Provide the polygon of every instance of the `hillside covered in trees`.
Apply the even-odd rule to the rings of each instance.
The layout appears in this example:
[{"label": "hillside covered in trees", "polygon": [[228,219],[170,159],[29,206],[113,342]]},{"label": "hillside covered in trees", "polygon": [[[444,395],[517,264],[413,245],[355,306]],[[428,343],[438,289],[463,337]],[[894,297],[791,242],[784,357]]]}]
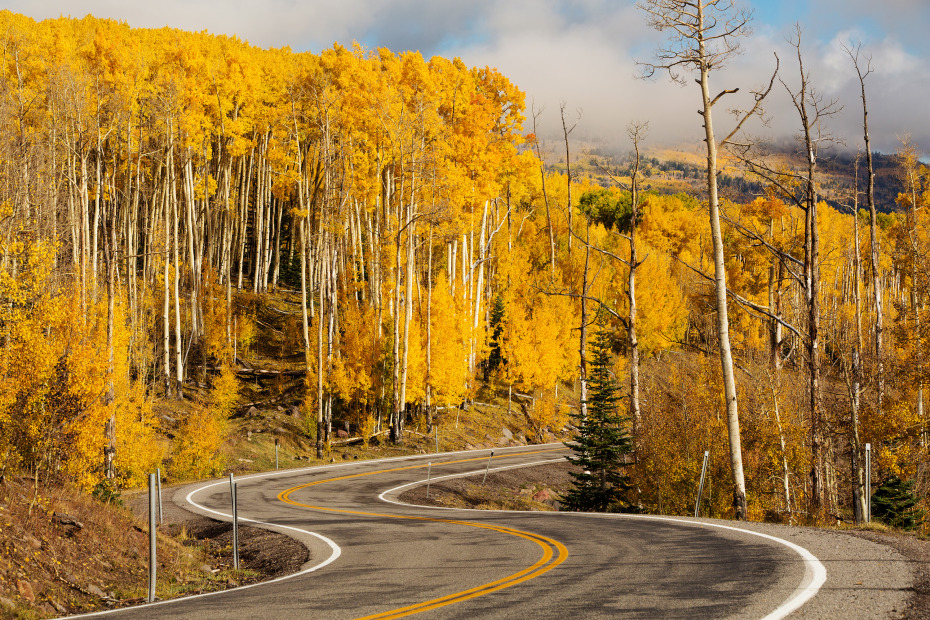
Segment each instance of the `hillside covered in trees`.
[{"label": "hillside covered in trees", "polygon": [[[0,22],[0,474],[61,475],[86,488],[138,486],[158,466],[176,480],[219,473],[226,420],[239,403],[240,378],[266,373],[301,377],[301,425],[322,457],[339,427],[367,437],[386,430],[399,443],[412,419],[426,425],[488,391],[513,400],[530,441],[562,433],[581,397],[584,353],[598,307],[612,333],[613,373],[626,386],[633,365],[639,370],[637,409],[626,393],[620,407],[631,410],[634,457],[627,470],[639,510],[679,514],[691,512],[704,451],[711,451],[703,514],[733,516],[727,432],[715,322],[710,226],[701,195],[628,192],[581,175],[545,169],[526,127],[524,95],[499,72],[437,57],[335,46],[318,54],[256,48],[234,38],[173,30],[142,30],[95,18],[38,21],[3,11]],[[915,480],[920,497],[929,487],[923,390],[930,228],[926,168],[906,149],[898,159],[904,189],[871,239],[868,214],[850,215],[821,202],[814,224],[820,230],[817,347],[823,376],[814,416],[807,384],[811,318],[803,273],[806,211],[786,197],[797,162],[782,161],[774,184],[746,168],[760,192],[754,199],[722,203],[725,248],[749,518],[800,521],[852,517],[856,450],[871,442],[875,479]],[[277,312],[280,359],[269,369],[244,365],[267,312]],[[826,505],[810,511],[811,473],[820,458]],[[188,398],[198,396],[172,421],[152,412],[156,404]],[[630,301],[635,301],[638,363],[631,363]],[[884,316],[884,347],[874,347],[874,323]],[[270,297],[285,294],[294,304],[269,310]],[[636,292],[629,295],[629,262],[637,265]],[[613,175],[628,183],[639,173],[626,167]],[[637,253],[631,262],[629,235],[635,230]]]}]

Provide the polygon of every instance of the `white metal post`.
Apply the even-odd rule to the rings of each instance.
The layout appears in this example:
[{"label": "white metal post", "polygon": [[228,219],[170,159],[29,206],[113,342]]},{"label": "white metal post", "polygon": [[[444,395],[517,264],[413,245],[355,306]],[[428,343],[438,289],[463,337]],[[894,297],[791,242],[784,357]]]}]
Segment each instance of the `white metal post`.
[{"label": "white metal post", "polygon": [[482,484],[485,484],[491,460],[492,459],[494,454],[493,449],[490,454],[487,462],[486,469],[483,480]]},{"label": "white metal post", "polygon": [[158,508],[158,522],[160,525],[163,521],[163,509],[162,498],[161,477],[160,468],[157,468],[156,473],[157,488]]},{"label": "white metal post", "polygon": [[709,451],[705,451],[704,456],[700,479],[698,492],[695,507],[694,517],[700,517],[700,506],[708,461],[709,455]]},{"label": "white metal post", "polygon": [[871,456],[871,444],[866,442],[865,451],[865,484],[866,506],[865,522],[870,524],[871,520]]},{"label": "white metal post", "polygon": [[229,474],[231,497],[232,514],[233,536],[233,552],[234,566],[235,570],[239,571],[239,551],[238,528],[237,497],[237,485],[234,479],[234,473]]},{"label": "white metal post", "polygon": [[156,548],[156,474],[153,473],[149,475],[149,579],[147,603],[155,602],[156,576],[157,567]]}]

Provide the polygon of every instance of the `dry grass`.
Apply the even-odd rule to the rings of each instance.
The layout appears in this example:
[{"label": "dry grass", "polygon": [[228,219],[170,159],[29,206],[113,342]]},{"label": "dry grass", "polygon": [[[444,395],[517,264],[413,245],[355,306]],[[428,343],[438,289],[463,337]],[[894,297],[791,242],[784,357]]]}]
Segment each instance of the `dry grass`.
[{"label": "dry grass", "polygon": [[[0,616],[20,618],[43,618],[71,613],[95,611],[141,602],[147,596],[148,576],[148,530],[124,508],[114,503],[104,504],[83,492],[61,485],[40,486],[37,496],[29,479],[8,479],[0,485],[0,597]],[[159,577],[156,592],[158,598],[169,598],[191,593],[225,588],[233,576],[227,571],[208,575],[199,568],[215,560],[206,555],[201,545],[186,545],[190,540],[183,536],[178,539],[159,534],[157,540]]]}]

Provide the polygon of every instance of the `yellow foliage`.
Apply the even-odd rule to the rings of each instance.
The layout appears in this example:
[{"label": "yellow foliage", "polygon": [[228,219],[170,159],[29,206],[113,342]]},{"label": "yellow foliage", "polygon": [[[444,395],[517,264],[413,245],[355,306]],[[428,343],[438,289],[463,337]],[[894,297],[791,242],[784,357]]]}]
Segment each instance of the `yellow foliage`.
[{"label": "yellow foliage", "polygon": [[353,301],[349,301],[340,308],[342,324],[353,326],[344,332],[340,340],[340,354],[334,359],[331,380],[332,390],[345,401],[366,405],[373,401],[376,397],[375,389],[377,380],[376,373],[383,345],[377,331],[377,314],[375,309],[369,306],[361,306]]},{"label": "yellow foliage", "polygon": [[918,418],[916,410],[910,403],[899,401],[886,402],[883,410],[879,416],[871,408],[861,414],[861,435],[863,444],[867,442],[872,444],[873,470],[881,480],[893,474],[902,480],[912,480],[917,473],[917,469],[924,451],[917,440],[918,432],[923,421]]},{"label": "yellow foliage", "polygon": [[531,421],[531,426],[529,434],[533,440],[542,442],[550,440],[546,432],[559,433],[567,425],[571,412],[570,408],[559,401],[555,396],[555,390],[545,390],[540,397],[535,399],[532,406],[528,411]]},{"label": "yellow foliage", "polygon": [[[205,359],[214,358],[222,367],[233,363],[233,346],[227,337],[228,313],[225,288],[220,284],[218,276],[211,268],[205,268],[202,279],[202,300],[203,334],[201,342]],[[252,342],[254,325],[249,321],[243,321],[242,327],[236,329],[236,335],[243,354],[247,351]]]},{"label": "yellow foliage", "polygon": [[502,351],[503,356],[506,360],[505,373],[507,379],[531,389],[547,388],[575,376],[578,364],[577,346],[572,337],[571,328],[577,324],[572,300],[568,297],[538,294],[525,300],[525,306],[514,300],[506,304]]},{"label": "yellow foliage", "polygon": [[128,402],[118,408],[116,430],[117,451],[115,458],[115,464],[120,482],[120,486],[130,488],[143,486],[146,482],[148,474],[153,472],[160,466],[166,452],[159,430],[158,420],[152,412],[151,403],[146,397],[143,386],[137,382],[129,395]]},{"label": "yellow foliage", "polygon": [[222,472],[225,462],[220,450],[225,440],[226,432],[226,422],[218,413],[206,407],[194,405],[178,428],[178,435],[174,442],[168,472],[171,477],[177,480],[195,479],[217,475]]},{"label": "yellow foliage", "polygon": [[471,323],[467,304],[460,294],[453,296],[450,291],[448,281],[445,274],[440,274],[435,283],[432,294],[432,336],[430,380],[432,388],[432,402],[436,405],[443,406],[456,405],[462,402],[466,394],[469,377],[468,363],[471,329]]},{"label": "yellow foliage", "polygon": [[221,419],[227,419],[233,412],[239,397],[239,381],[233,367],[228,365],[223,367],[221,372],[214,381],[211,393],[212,408],[214,413]]}]

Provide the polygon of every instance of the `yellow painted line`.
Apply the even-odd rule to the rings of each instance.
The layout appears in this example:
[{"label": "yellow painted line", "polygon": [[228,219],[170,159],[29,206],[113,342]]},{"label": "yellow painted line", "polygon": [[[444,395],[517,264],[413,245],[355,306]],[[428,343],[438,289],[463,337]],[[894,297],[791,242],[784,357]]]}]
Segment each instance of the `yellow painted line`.
[{"label": "yellow painted line", "polygon": [[[408,606],[360,618],[357,620],[385,620],[407,616],[478,597],[530,580],[547,572],[562,563],[569,556],[566,547],[558,541],[544,536],[516,529],[467,521],[422,517],[386,514],[320,507],[300,502],[291,498],[292,493],[324,483],[363,477],[376,474],[424,468],[426,464],[401,467],[347,475],[307,483],[282,491],[278,496],[278,500],[291,505],[320,511],[376,517],[436,522],[481,528],[523,538],[534,542],[543,549],[542,557],[532,565],[506,577],[462,591]],[[460,463],[487,460],[488,457],[477,457],[432,464],[436,467]],[[563,447],[519,453],[525,455],[562,450]],[[500,455],[492,458],[501,458],[514,455]]]}]

